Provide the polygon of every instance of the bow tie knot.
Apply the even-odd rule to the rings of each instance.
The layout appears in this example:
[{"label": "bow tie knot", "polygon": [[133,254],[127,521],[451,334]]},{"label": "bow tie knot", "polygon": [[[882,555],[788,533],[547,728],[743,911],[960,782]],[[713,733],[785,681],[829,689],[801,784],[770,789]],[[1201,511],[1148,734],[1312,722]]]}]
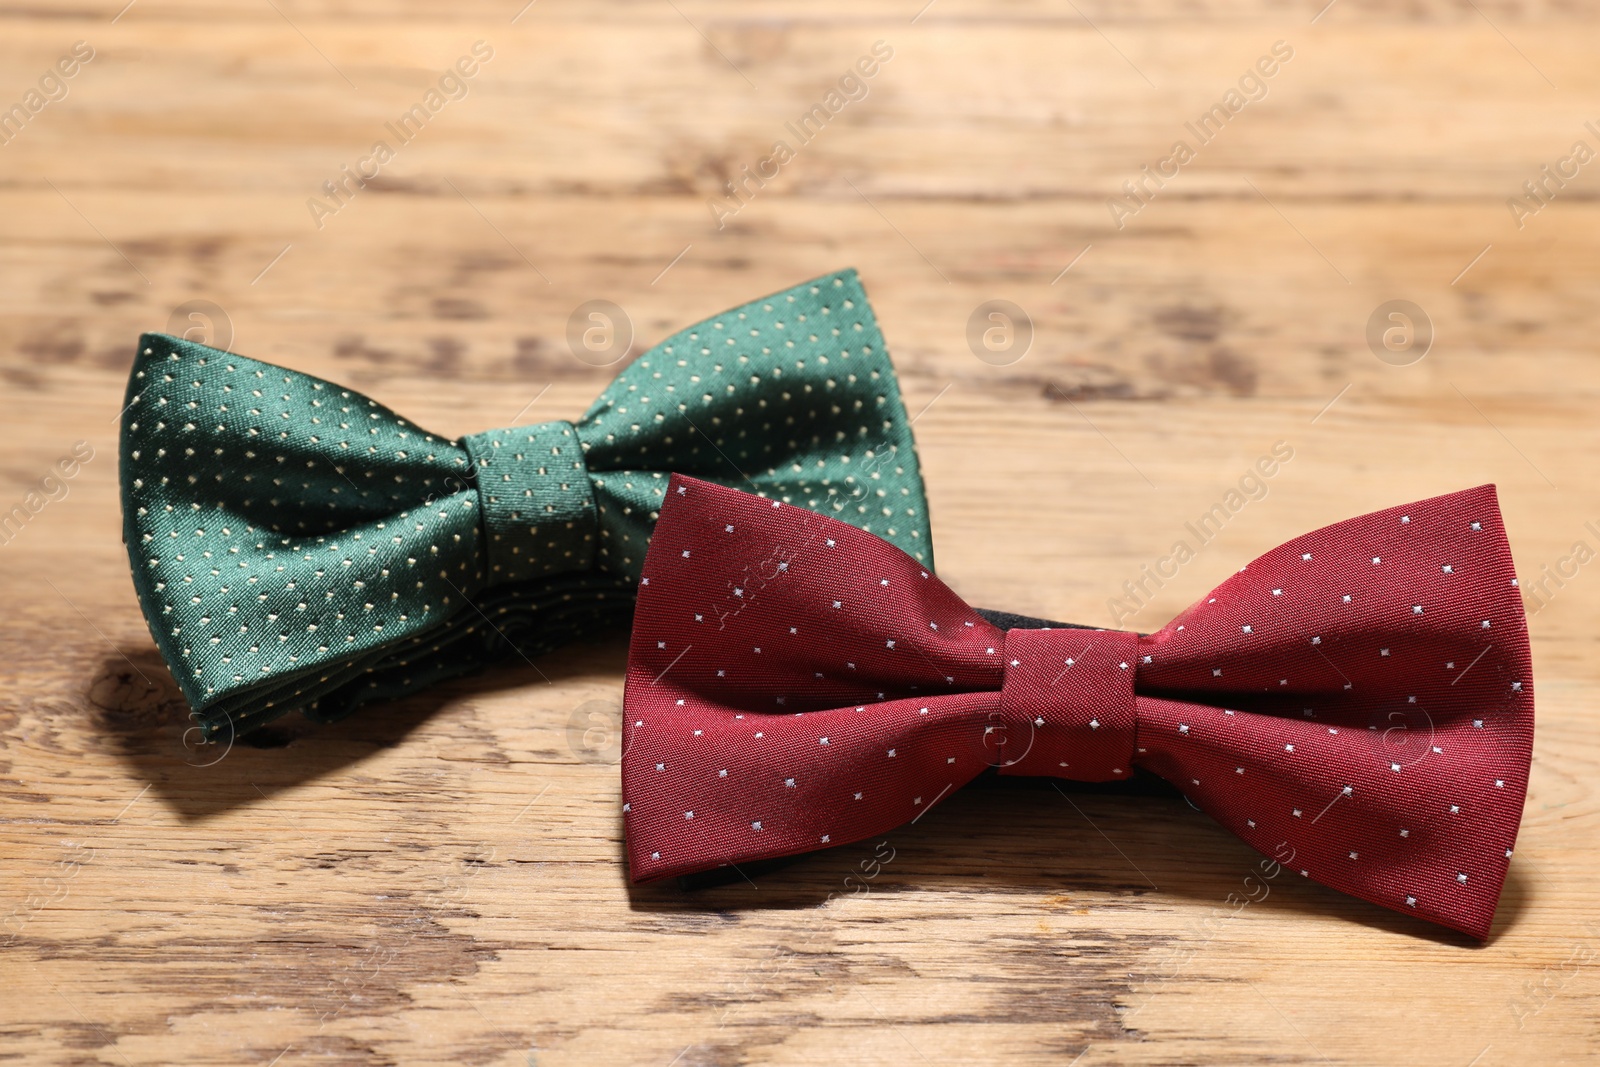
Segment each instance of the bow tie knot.
[{"label": "bow tie knot", "polygon": [[1075,628],[1016,629],[1005,632],[1005,674],[1000,696],[1000,742],[990,746],[1000,757],[992,761],[1003,774],[1056,776],[1082,781],[1124,781],[1132,771],[1135,743],[1134,683],[1137,672],[1139,635],[1133,633]]},{"label": "bow tie knot", "polygon": [[594,563],[598,525],[597,503],[579,437],[572,424],[558,420],[538,425],[489,431],[460,438],[460,445],[468,452],[477,481],[483,525],[487,535],[487,581],[490,586],[588,570]]}]

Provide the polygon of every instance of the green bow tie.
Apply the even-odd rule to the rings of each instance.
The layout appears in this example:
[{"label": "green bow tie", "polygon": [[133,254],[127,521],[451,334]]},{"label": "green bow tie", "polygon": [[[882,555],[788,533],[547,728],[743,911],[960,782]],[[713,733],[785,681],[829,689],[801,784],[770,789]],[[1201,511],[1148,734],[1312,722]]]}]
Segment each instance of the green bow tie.
[{"label": "green bow tie", "polygon": [[924,494],[911,431],[882,338],[856,274],[846,269],[692,325],[647,351],[620,373],[577,424],[557,421],[448,439],[428,433],[357,392],[293,371],[161,334],[144,334],[129,383],[120,449],[124,529],[135,585],[153,636],[207,735],[250,729],[295,708],[325,722],[366,702],[395,698],[515,652],[531,657],[629,619],[644,554],[671,472],[687,473],[835,516],[885,538],[932,566]]}]

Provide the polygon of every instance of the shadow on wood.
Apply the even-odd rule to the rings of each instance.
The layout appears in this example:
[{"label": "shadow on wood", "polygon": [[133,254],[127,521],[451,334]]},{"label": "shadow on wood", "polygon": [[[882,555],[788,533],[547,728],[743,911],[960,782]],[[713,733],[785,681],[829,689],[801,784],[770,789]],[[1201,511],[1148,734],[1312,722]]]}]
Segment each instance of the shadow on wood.
[{"label": "shadow on wood", "polygon": [[[401,745],[423,723],[446,705],[472,701],[475,697],[547,680],[558,685],[591,668],[566,650],[540,658],[536,666],[509,658],[478,673],[437,684],[405,700],[364,705],[336,724],[319,724],[293,712],[239,737],[203,744],[199,728],[190,719],[188,706],[156,649],[148,646],[105,658],[84,696],[96,729],[112,743],[120,757],[185,821],[195,821],[263,801],[302,784],[335,775],[380,752]],[[620,675],[626,648],[619,638],[589,645]]]}]

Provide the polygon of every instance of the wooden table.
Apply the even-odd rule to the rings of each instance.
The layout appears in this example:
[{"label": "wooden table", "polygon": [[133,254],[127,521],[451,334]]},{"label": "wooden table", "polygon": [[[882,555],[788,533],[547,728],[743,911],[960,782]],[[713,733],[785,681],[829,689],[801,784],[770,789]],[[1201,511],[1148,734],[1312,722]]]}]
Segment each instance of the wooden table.
[{"label": "wooden table", "polygon": [[[80,440],[94,455],[0,549],[7,609],[0,630],[0,1062],[186,1064],[1284,1063],[1488,1065],[1584,1061],[1600,1028],[1595,685],[1600,676],[1600,568],[1580,565],[1600,543],[1595,404],[1600,165],[1573,157],[1574,141],[1600,150],[1596,13],[1516,0],[1190,3],[868,0],[803,5],[489,0],[193,2],[96,0],[66,7],[0,5],[0,105],[24,105],[0,149],[1,512],[22,501]],[[848,264],[860,268],[899,368],[928,481],[939,573],[973,603],[1108,626],[1113,598],[1280,440],[1294,457],[1126,627],[1152,629],[1260,551],[1325,522],[1455,488],[1497,482],[1525,587],[1564,572],[1530,608],[1540,703],[1532,790],[1494,937],[1484,946],[1286,876],[1249,907],[1230,906],[1259,858],[1175,795],[1126,797],[1019,782],[965,789],[887,840],[823,852],[767,877],[693,893],[626,886],[611,742],[624,660],[623,637],[481,675],[323,729],[292,716],[219,754],[198,745],[130,589],[116,498],[116,420],[136,334],[170,328],[356,386],[443,434],[579,414],[615,370],[579,362],[566,347],[568,314],[591,298],[623,306],[642,345],[726,307]],[[966,339],[975,308],[1011,300],[1032,322],[1031,347],[977,356]],[[881,41],[893,54],[803,143],[788,131]],[[480,40],[493,51],[410,139],[389,131]],[[1390,300],[1412,301],[1414,334],[1368,345],[1369,320]],[[779,139],[794,151],[763,187],[743,177],[765,165]]]}]

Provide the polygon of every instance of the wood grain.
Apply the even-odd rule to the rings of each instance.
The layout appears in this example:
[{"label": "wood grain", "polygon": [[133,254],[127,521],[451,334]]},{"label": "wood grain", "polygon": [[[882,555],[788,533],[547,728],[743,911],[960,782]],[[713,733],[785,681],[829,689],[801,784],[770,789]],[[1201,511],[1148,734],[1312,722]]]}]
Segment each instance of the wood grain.
[{"label": "wood grain", "polygon": [[[253,5],[82,0],[69,6],[0,3],[0,108],[20,99],[79,40],[96,55],[0,149],[0,512],[22,499],[79,440],[95,455],[0,551],[7,609],[0,636],[0,1062],[79,1064],[1051,1063],[1489,1065],[1585,1061],[1600,1033],[1596,693],[1600,680],[1600,563],[1583,566],[1531,607],[1540,719],[1527,813],[1493,939],[1483,947],[1285,875],[1259,904],[1229,906],[1258,859],[1171,791],[1107,792],[1032,781],[980,782],[888,837],[696,892],[626,886],[614,745],[588,727],[616,716],[625,648],[621,637],[487,673],[322,729],[292,717],[222,750],[200,747],[135,604],[119,539],[115,425],[134,339],[199,300],[237,351],[352,383],[435,431],[456,435],[521,418],[575,417],[615,371],[575,360],[564,341],[569,312],[594,297],[624,306],[642,346],[704,315],[846,264],[862,271],[917,419],[941,576],[975,604],[1110,626],[1109,601],[1278,440],[1295,458],[1128,624],[1152,629],[1259,551],[1322,523],[1449,489],[1496,481],[1526,587],[1600,539],[1595,416],[1600,163],[1587,165],[1520,226],[1507,204],[1600,121],[1599,15],[1578,5],[1525,2],[1176,2],[755,4],[289,0]],[[306,204],[480,39],[495,55],[374,180],[318,228]],[[1254,100],[1119,229],[1107,205],[1279,40],[1295,50]],[[880,39],[895,53],[854,100],[719,230],[709,205]],[[1368,349],[1367,318],[1392,298],[1421,305],[1437,336],[1423,359],[1396,367]],[[1025,357],[998,367],[968,350],[968,316],[990,298],[1016,302],[1036,331]]]}]

